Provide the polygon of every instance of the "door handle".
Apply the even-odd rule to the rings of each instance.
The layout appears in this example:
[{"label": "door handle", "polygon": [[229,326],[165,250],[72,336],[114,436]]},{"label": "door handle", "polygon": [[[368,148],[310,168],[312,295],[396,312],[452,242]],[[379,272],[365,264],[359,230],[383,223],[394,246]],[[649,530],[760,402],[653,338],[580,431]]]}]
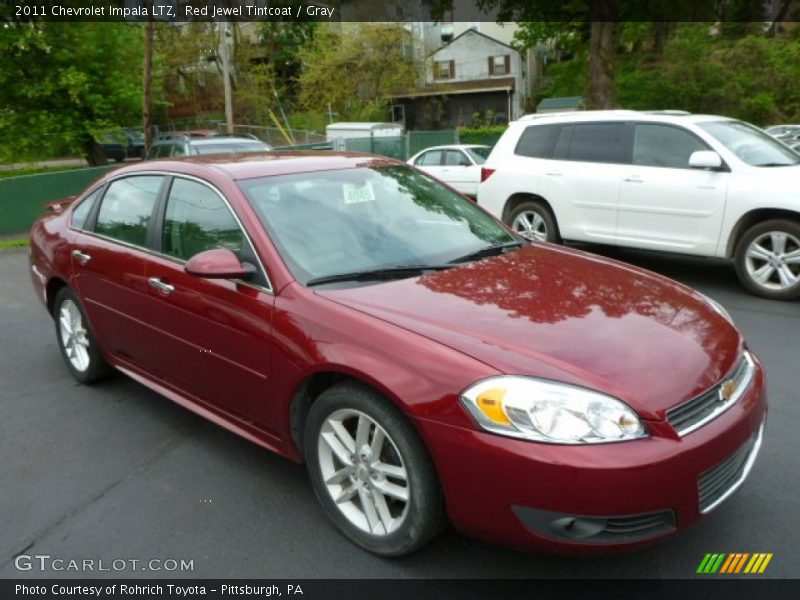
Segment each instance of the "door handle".
[{"label": "door handle", "polygon": [[562,172],[558,171],[551,171],[553,172],[548,172],[544,173],[548,176],[551,176],[558,177],[562,176]]},{"label": "door handle", "polygon": [[168,294],[174,291],[175,287],[169,284],[162,281],[158,278],[153,277],[148,280],[151,287],[155,288],[164,293]]},{"label": "door handle", "polygon": [[72,255],[81,265],[85,265],[87,263],[91,260],[91,256],[80,251],[76,249],[72,251]]},{"label": "door handle", "polygon": [[623,181],[631,183],[643,183],[643,182],[642,178],[636,175],[625,177]]}]

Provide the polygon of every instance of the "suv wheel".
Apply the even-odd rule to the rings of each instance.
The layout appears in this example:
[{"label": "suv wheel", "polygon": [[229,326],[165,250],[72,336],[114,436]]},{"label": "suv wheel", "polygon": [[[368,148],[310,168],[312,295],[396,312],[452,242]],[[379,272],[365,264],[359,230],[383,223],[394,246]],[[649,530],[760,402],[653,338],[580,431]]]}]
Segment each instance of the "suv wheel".
[{"label": "suv wheel", "polygon": [[789,300],[800,297],[800,224],[786,219],[776,219],[760,223],[748,229],[737,244],[735,257],[737,274],[743,285],[753,293],[770,299]]},{"label": "suv wheel", "polygon": [[524,202],[517,206],[509,215],[506,222],[515,232],[532,241],[545,241],[559,244],[561,240],[555,219],[550,210],[541,202],[532,200]]},{"label": "suv wheel", "polygon": [[439,531],[443,518],[442,492],[431,460],[415,429],[399,409],[371,389],[357,384],[343,383],[328,389],[312,404],[305,425],[305,455],[313,489],[328,516],[346,537],[367,550],[385,556],[401,556],[419,548]]}]

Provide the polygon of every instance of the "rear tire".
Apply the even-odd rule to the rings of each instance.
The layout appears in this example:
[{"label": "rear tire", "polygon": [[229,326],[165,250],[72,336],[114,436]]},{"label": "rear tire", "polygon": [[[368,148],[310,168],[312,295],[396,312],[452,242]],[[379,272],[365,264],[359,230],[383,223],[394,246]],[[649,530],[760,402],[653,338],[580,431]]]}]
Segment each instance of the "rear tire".
[{"label": "rear tire", "polygon": [[552,243],[562,243],[556,220],[549,208],[543,202],[536,200],[530,200],[520,204],[507,216],[506,224],[519,234],[532,241],[544,241]]},{"label": "rear tire", "polygon": [[310,408],[305,424],[304,447],[312,487],[326,514],[343,534],[357,545],[378,555],[395,557],[409,554],[423,545],[439,532],[443,521],[442,491],[432,462],[416,430],[399,409],[372,389],[358,383],[348,382],[336,385],[323,392]]},{"label": "rear tire", "polygon": [[785,219],[772,219],[755,225],[746,231],[736,246],[735,261],[737,275],[746,289],[756,295],[775,300],[791,300],[800,297],[800,223]]},{"label": "rear tire", "polygon": [[85,384],[90,384],[107,377],[114,371],[103,358],[88,324],[85,314],[76,295],[68,287],[64,287],[57,293],[54,303],[54,317],[57,340],[66,365],[72,376],[79,382]]}]

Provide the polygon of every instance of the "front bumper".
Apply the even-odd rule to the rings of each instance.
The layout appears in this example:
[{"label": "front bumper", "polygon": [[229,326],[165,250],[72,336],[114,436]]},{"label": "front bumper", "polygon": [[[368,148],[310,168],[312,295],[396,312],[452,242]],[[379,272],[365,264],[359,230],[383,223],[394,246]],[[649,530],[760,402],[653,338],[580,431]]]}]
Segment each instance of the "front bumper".
[{"label": "front bumper", "polygon": [[643,440],[598,445],[576,446],[534,443],[478,431],[462,429],[423,419],[415,419],[434,457],[444,489],[449,519],[460,532],[514,547],[578,554],[592,554],[638,547],[669,536],[692,525],[728,498],[747,476],[757,453],[767,409],[765,378],[762,365],[756,361],[756,373],[746,393],[730,409],[701,428],[680,438],[666,422],[647,422],[652,436]]}]

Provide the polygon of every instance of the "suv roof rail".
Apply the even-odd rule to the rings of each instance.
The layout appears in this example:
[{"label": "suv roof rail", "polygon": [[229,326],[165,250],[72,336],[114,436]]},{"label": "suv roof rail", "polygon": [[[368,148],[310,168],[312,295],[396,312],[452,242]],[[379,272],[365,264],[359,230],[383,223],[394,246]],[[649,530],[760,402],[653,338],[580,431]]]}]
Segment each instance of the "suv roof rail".
[{"label": "suv roof rail", "polygon": [[654,110],[640,111],[644,114],[661,115],[673,115],[678,116],[691,115],[692,113],[688,111],[682,110],[666,109],[668,110]]},{"label": "suv roof rail", "polygon": [[521,116],[518,120],[521,121],[526,121],[554,117],[605,115],[611,116],[616,115],[622,116],[627,115],[636,114],[637,111],[626,109],[610,109],[606,110],[590,110],[554,112],[544,113],[534,113]]}]

